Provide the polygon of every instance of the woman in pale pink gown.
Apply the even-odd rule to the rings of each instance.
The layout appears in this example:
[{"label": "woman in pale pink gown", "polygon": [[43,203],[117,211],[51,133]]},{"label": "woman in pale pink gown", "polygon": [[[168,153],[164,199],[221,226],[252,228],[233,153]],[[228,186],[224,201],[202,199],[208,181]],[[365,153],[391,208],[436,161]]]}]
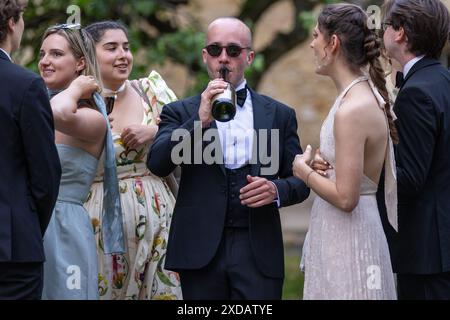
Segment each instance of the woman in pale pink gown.
[{"label": "woman in pale pink gown", "polygon": [[396,192],[395,167],[392,144],[397,138],[393,122],[382,68],[378,59],[380,52],[379,43],[374,30],[368,29],[366,13],[358,6],[346,4],[326,6],[320,14],[311,45],[316,59],[316,73],[330,77],[334,82],[339,94],[322,126],[320,137],[320,150],[323,157],[332,165],[324,177],[310,167],[312,156],[311,146],[307,147],[304,154],[296,157],[293,166],[294,175],[306,182],[317,195],[312,208],[310,227],[304,249],[305,282],[303,299],[396,299],[395,285],[387,243],[377,206],[376,194],[382,168],[385,167],[386,198],[389,221],[396,229]]}]

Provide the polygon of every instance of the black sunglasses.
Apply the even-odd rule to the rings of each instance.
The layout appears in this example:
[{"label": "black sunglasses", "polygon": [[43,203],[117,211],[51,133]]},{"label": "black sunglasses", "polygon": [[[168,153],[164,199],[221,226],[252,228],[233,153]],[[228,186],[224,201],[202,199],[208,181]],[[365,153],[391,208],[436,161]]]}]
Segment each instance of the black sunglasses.
[{"label": "black sunglasses", "polygon": [[227,55],[234,58],[239,56],[244,49],[252,49],[249,47],[242,47],[238,45],[234,45],[222,46],[215,44],[211,44],[205,47],[205,48],[209,55],[213,57],[217,57],[221,55],[223,49],[225,48],[226,50]]}]

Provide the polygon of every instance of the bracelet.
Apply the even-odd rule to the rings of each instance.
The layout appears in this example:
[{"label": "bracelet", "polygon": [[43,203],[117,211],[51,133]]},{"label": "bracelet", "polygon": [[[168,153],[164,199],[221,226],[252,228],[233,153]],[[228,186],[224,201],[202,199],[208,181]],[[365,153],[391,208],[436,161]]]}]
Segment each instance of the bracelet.
[{"label": "bracelet", "polygon": [[312,170],[308,173],[308,174],[306,178],[306,184],[309,188],[309,184],[308,183],[310,175],[316,171]]}]

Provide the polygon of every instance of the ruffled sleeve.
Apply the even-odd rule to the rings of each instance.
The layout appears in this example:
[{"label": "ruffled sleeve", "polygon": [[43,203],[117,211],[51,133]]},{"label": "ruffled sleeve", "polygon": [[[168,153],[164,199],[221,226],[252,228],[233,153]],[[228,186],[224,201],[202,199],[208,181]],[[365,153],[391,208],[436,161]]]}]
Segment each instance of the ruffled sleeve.
[{"label": "ruffled sleeve", "polygon": [[163,106],[178,99],[172,89],[170,89],[162,77],[159,73],[155,71],[151,71],[148,77],[139,79],[138,81],[140,90],[144,93],[147,98],[148,99],[144,99],[145,105],[145,110],[147,118],[147,125],[155,124],[157,118],[161,113]]}]

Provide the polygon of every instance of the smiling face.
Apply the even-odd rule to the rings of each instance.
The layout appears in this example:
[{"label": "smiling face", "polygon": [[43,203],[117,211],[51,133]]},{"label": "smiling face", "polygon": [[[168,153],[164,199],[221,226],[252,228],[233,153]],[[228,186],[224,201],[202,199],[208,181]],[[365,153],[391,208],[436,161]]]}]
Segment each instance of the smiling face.
[{"label": "smiling face", "polygon": [[[205,48],[202,52],[203,61],[206,65],[210,79],[219,78],[221,66],[226,66],[229,71],[227,80],[236,87],[243,81],[245,69],[253,62],[254,56],[254,52],[250,49],[243,49],[237,57],[229,57],[225,49],[223,49],[218,57],[214,57],[209,54]],[[236,45],[242,48],[251,48],[251,33],[247,26],[237,19],[221,18],[223,19],[218,19],[211,23],[208,29],[207,36],[206,45],[215,44],[221,46]]]},{"label": "smiling face", "polygon": [[99,42],[96,45],[97,60],[100,66],[100,71],[105,87],[112,90],[117,90],[128,78],[131,72],[133,64],[133,56],[131,52],[128,39],[125,33],[119,29],[112,29],[106,31]]},{"label": "smiling face", "polygon": [[78,76],[85,66],[84,58],[76,59],[69,47],[69,43],[63,36],[56,34],[52,34],[45,38],[41,46],[39,57],[39,62],[38,66],[41,76],[44,80],[48,88],[56,90],[67,88],[74,79]]}]

